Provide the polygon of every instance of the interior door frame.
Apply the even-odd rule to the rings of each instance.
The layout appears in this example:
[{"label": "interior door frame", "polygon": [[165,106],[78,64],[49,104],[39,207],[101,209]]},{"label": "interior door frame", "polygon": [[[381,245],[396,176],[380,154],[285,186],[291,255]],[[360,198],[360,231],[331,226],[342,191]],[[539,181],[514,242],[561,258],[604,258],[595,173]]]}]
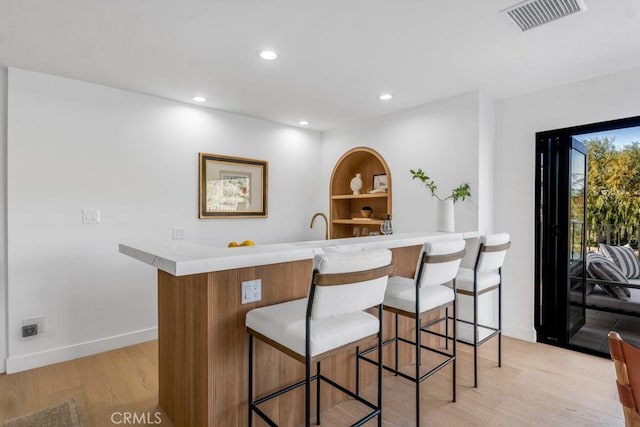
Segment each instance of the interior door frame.
[{"label": "interior door frame", "polygon": [[[560,247],[557,242],[567,242],[569,233],[568,218],[553,218],[557,229],[553,229],[542,221],[543,215],[546,211],[548,217],[552,211],[558,214],[558,208],[555,204],[555,200],[568,200],[568,186],[560,186],[549,191],[556,191],[555,197],[548,198],[540,193],[543,183],[568,177],[571,144],[572,136],[623,128],[640,126],[640,116],[631,117],[583,125],[540,132],[536,133],[535,189],[534,193],[535,201],[535,275],[534,316],[537,341],[553,345],[602,356],[609,356],[597,351],[572,345],[568,341],[569,330],[558,331],[558,325],[549,326],[544,320],[549,317],[554,317],[557,313],[557,306],[563,302],[568,303],[568,298],[559,298],[555,307],[545,307],[542,303],[544,287],[544,281],[555,280],[563,277],[568,279],[568,262],[564,263],[562,259],[557,258],[544,265],[543,255],[551,235],[556,235],[556,247]],[[560,150],[560,156],[551,155],[555,164],[551,163],[542,175],[544,159],[540,154],[545,140],[552,141],[556,144],[555,149]],[[541,203],[543,198],[553,202],[545,204]],[[562,172],[561,162],[565,163],[566,169]],[[563,213],[561,208],[559,215]]]},{"label": "interior door frame", "polygon": [[572,138],[572,134],[554,131],[537,133],[536,138],[536,255],[536,269],[535,318],[538,341],[551,343],[568,342],[574,332],[569,329],[570,285],[569,274],[570,256],[568,251],[571,231],[570,183],[573,151],[576,150],[585,156],[585,167],[587,152],[586,146]]}]

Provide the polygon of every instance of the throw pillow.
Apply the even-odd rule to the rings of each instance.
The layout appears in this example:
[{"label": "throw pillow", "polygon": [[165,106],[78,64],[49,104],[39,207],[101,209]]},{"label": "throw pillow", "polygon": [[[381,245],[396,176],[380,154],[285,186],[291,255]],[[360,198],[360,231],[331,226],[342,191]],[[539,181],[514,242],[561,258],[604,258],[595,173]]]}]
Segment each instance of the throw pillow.
[{"label": "throw pillow", "polygon": [[[621,270],[613,261],[606,257],[599,254],[591,253],[587,255],[587,271],[589,275],[595,279],[600,279],[606,281],[611,281],[615,282],[628,283],[628,280]],[[620,286],[604,283],[599,283],[597,284],[611,296],[627,302],[631,294],[628,289]]]},{"label": "throw pillow", "polygon": [[[580,288],[584,282],[582,278],[584,274],[583,270],[584,266],[584,262],[580,259],[570,260],[569,273],[569,277],[571,281],[571,288],[577,287],[581,290]],[[585,294],[588,295],[593,291],[595,285],[592,283],[584,283],[585,290]]]},{"label": "throw pillow", "polygon": [[640,278],[640,261],[636,256],[633,250],[630,246],[613,246],[604,244],[600,244],[600,248],[604,255],[614,261],[628,279],[635,279]]}]

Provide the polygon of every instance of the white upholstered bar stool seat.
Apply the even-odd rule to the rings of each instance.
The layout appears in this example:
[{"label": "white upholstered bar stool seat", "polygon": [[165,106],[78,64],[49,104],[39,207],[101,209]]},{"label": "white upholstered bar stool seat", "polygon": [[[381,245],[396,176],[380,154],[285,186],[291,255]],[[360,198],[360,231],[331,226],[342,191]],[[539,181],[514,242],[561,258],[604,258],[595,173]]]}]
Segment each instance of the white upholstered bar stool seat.
[{"label": "white upholstered bar stool seat", "polygon": [[[297,300],[256,309],[249,312],[246,319],[246,326],[254,331],[271,340],[280,344],[301,356],[305,357],[305,344],[306,340],[305,327],[305,318],[308,302],[308,298]],[[310,354],[312,358],[326,352],[378,333],[378,318],[366,312],[358,311],[316,320],[312,322],[310,341]]]},{"label": "white upholstered bar stool seat", "polygon": [[[397,276],[393,276],[388,279],[388,283],[387,292],[385,293],[384,306],[393,308],[411,313],[415,312],[416,288],[414,279]],[[427,312],[436,308],[450,303],[455,299],[455,295],[453,291],[450,287],[439,285],[421,287],[419,291],[419,305],[421,313]]]},{"label": "white upholstered bar stool seat", "polygon": [[[382,304],[389,274],[392,270],[391,253],[388,249],[325,252],[314,257],[314,265],[308,297],[254,309],[247,313],[245,322],[249,336],[249,387],[248,423],[251,427],[254,413],[272,426],[278,424],[259,408],[261,404],[299,387],[305,387],[305,425],[310,426],[311,399],[310,384],[316,380],[316,422],[320,425],[320,382],[328,384],[368,407],[369,412],[351,425],[361,425],[376,417],[381,427],[381,394],[382,368],[378,368],[378,403],[370,402],[345,387],[322,375],[320,361],[323,357],[349,345],[355,347],[363,339],[377,335],[377,346],[382,354]],[[305,378],[259,398],[253,396],[253,376],[254,338],[261,340],[305,365]],[[364,311],[377,306],[377,316]],[[311,363],[316,363],[316,375],[311,375]]]}]

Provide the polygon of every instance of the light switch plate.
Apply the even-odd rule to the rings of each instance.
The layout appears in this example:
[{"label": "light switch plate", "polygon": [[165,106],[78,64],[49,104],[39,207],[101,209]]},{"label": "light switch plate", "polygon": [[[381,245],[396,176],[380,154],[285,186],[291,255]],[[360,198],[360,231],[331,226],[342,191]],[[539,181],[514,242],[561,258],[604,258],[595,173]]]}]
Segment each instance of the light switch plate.
[{"label": "light switch plate", "polygon": [[180,240],[184,239],[185,235],[185,231],[184,227],[174,227],[172,231],[172,238],[175,240]]},{"label": "light switch plate", "polygon": [[85,224],[99,224],[100,222],[100,210],[98,209],[83,209],[82,212],[82,222]]}]

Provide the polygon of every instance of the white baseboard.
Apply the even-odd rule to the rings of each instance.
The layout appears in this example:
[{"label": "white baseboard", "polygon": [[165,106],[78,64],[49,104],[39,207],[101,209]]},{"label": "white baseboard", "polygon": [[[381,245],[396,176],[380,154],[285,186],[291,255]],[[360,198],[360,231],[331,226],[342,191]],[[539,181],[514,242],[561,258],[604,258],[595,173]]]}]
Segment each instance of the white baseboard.
[{"label": "white baseboard", "polygon": [[157,327],[142,330],[100,339],[40,352],[13,357],[9,356],[6,360],[6,372],[9,374],[52,364],[66,361],[107,351],[152,340],[157,338]]},{"label": "white baseboard", "polygon": [[529,342],[536,342],[536,333],[535,329],[519,328],[503,328],[503,335]]},{"label": "white baseboard", "polygon": [[0,360],[0,374],[2,374],[6,372],[6,359],[5,357],[1,357]]}]

